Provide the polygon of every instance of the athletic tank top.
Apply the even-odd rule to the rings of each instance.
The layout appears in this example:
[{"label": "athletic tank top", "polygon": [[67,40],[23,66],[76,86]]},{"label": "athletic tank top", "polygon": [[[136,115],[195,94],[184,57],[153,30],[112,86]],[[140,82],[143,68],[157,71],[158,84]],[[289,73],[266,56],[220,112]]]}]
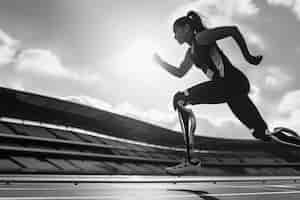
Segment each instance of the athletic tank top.
[{"label": "athletic tank top", "polygon": [[[225,68],[227,68],[226,72],[227,71],[229,72],[228,68],[234,68],[231,63],[216,43],[209,45],[202,45],[196,44],[196,40],[189,49],[191,58],[196,66],[196,67],[201,69],[206,75],[209,79],[214,80],[219,78],[223,78],[225,77]],[[229,74],[227,73],[226,73],[227,76]]]}]

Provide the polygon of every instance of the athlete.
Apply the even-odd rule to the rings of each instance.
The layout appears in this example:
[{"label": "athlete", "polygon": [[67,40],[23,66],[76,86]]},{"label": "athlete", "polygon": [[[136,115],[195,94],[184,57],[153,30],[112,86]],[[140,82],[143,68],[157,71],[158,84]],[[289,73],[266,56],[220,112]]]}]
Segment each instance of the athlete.
[{"label": "athlete", "polygon": [[182,62],[179,67],[172,66],[166,62],[157,54],[153,55],[155,60],[166,71],[179,78],[183,77],[191,68],[194,65],[203,71],[210,80],[196,85],[184,91],[180,91],[176,93],[173,99],[174,110],[178,112],[179,119],[181,123],[187,148],[187,160],[173,168],[178,171],[192,165],[199,165],[192,161],[190,154],[190,146],[193,142],[191,131],[191,123],[190,119],[193,115],[191,110],[184,107],[188,105],[205,104],[210,104],[227,103],[234,114],[252,133],[255,138],[265,141],[270,141],[268,127],[258,110],[249,97],[250,84],[246,76],[238,69],[233,65],[217,44],[217,41],[225,38],[232,37],[237,43],[246,61],[253,65],[258,65],[261,61],[263,57],[261,55],[253,56],[249,51],[244,38],[239,30],[237,26],[228,26],[209,29],[203,24],[200,16],[194,11],[189,11],[186,16],[180,17],[174,22],[173,27],[175,38],[180,45],[186,43],[189,47]]}]

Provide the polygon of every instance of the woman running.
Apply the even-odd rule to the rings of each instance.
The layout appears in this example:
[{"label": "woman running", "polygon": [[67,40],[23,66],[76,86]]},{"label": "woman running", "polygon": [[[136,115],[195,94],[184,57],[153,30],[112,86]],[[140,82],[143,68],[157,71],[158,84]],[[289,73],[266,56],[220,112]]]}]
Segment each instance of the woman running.
[{"label": "woman running", "polygon": [[[188,105],[205,104],[210,104],[227,103],[230,108],[235,115],[245,126],[251,130],[254,137],[264,141],[269,141],[268,131],[268,127],[256,107],[248,96],[250,89],[250,85],[248,79],[240,70],[233,66],[231,62],[218,46],[216,42],[227,37],[231,37],[237,42],[246,61],[254,65],[258,65],[262,59],[262,55],[254,56],[250,54],[245,40],[237,27],[233,26],[219,27],[211,29],[206,28],[202,22],[201,18],[195,11],[189,11],[187,15],[179,18],[174,22],[173,27],[175,38],[180,45],[186,43],[190,46],[186,53],[184,59],[179,68],[173,66],[162,60],[160,56],[155,54],[154,59],[160,66],[173,75],[180,78],[184,76],[191,68],[194,63],[197,68],[202,70],[210,80],[196,85],[184,91],[176,93],[173,100],[174,109],[178,111],[179,117],[184,126],[183,130],[186,135],[185,138],[187,145],[189,145],[188,123],[190,114],[184,106]],[[187,165],[193,165],[189,154],[189,147],[187,147],[188,153]]]}]

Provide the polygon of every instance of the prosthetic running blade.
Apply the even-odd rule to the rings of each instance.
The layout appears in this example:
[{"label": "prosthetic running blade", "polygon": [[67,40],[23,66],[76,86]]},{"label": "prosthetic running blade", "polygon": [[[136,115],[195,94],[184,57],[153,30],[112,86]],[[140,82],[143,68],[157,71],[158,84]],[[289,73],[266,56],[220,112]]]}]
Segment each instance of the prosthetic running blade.
[{"label": "prosthetic running blade", "polygon": [[271,132],[270,136],[274,142],[289,146],[293,147],[300,148],[300,136],[294,131],[288,128],[282,127],[278,127],[273,129],[275,130],[272,132]]}]

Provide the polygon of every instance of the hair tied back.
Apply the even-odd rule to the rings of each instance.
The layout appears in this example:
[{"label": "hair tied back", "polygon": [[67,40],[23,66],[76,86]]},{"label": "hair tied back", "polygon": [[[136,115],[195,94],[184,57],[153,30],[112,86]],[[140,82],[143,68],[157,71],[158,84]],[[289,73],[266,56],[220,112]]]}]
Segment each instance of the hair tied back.
[{"label": "hair tied back", "polygon": [[189,10],[187,14],[186,17],[191,19],[198,15],[196,12],[191,10],[190,12]]}]

